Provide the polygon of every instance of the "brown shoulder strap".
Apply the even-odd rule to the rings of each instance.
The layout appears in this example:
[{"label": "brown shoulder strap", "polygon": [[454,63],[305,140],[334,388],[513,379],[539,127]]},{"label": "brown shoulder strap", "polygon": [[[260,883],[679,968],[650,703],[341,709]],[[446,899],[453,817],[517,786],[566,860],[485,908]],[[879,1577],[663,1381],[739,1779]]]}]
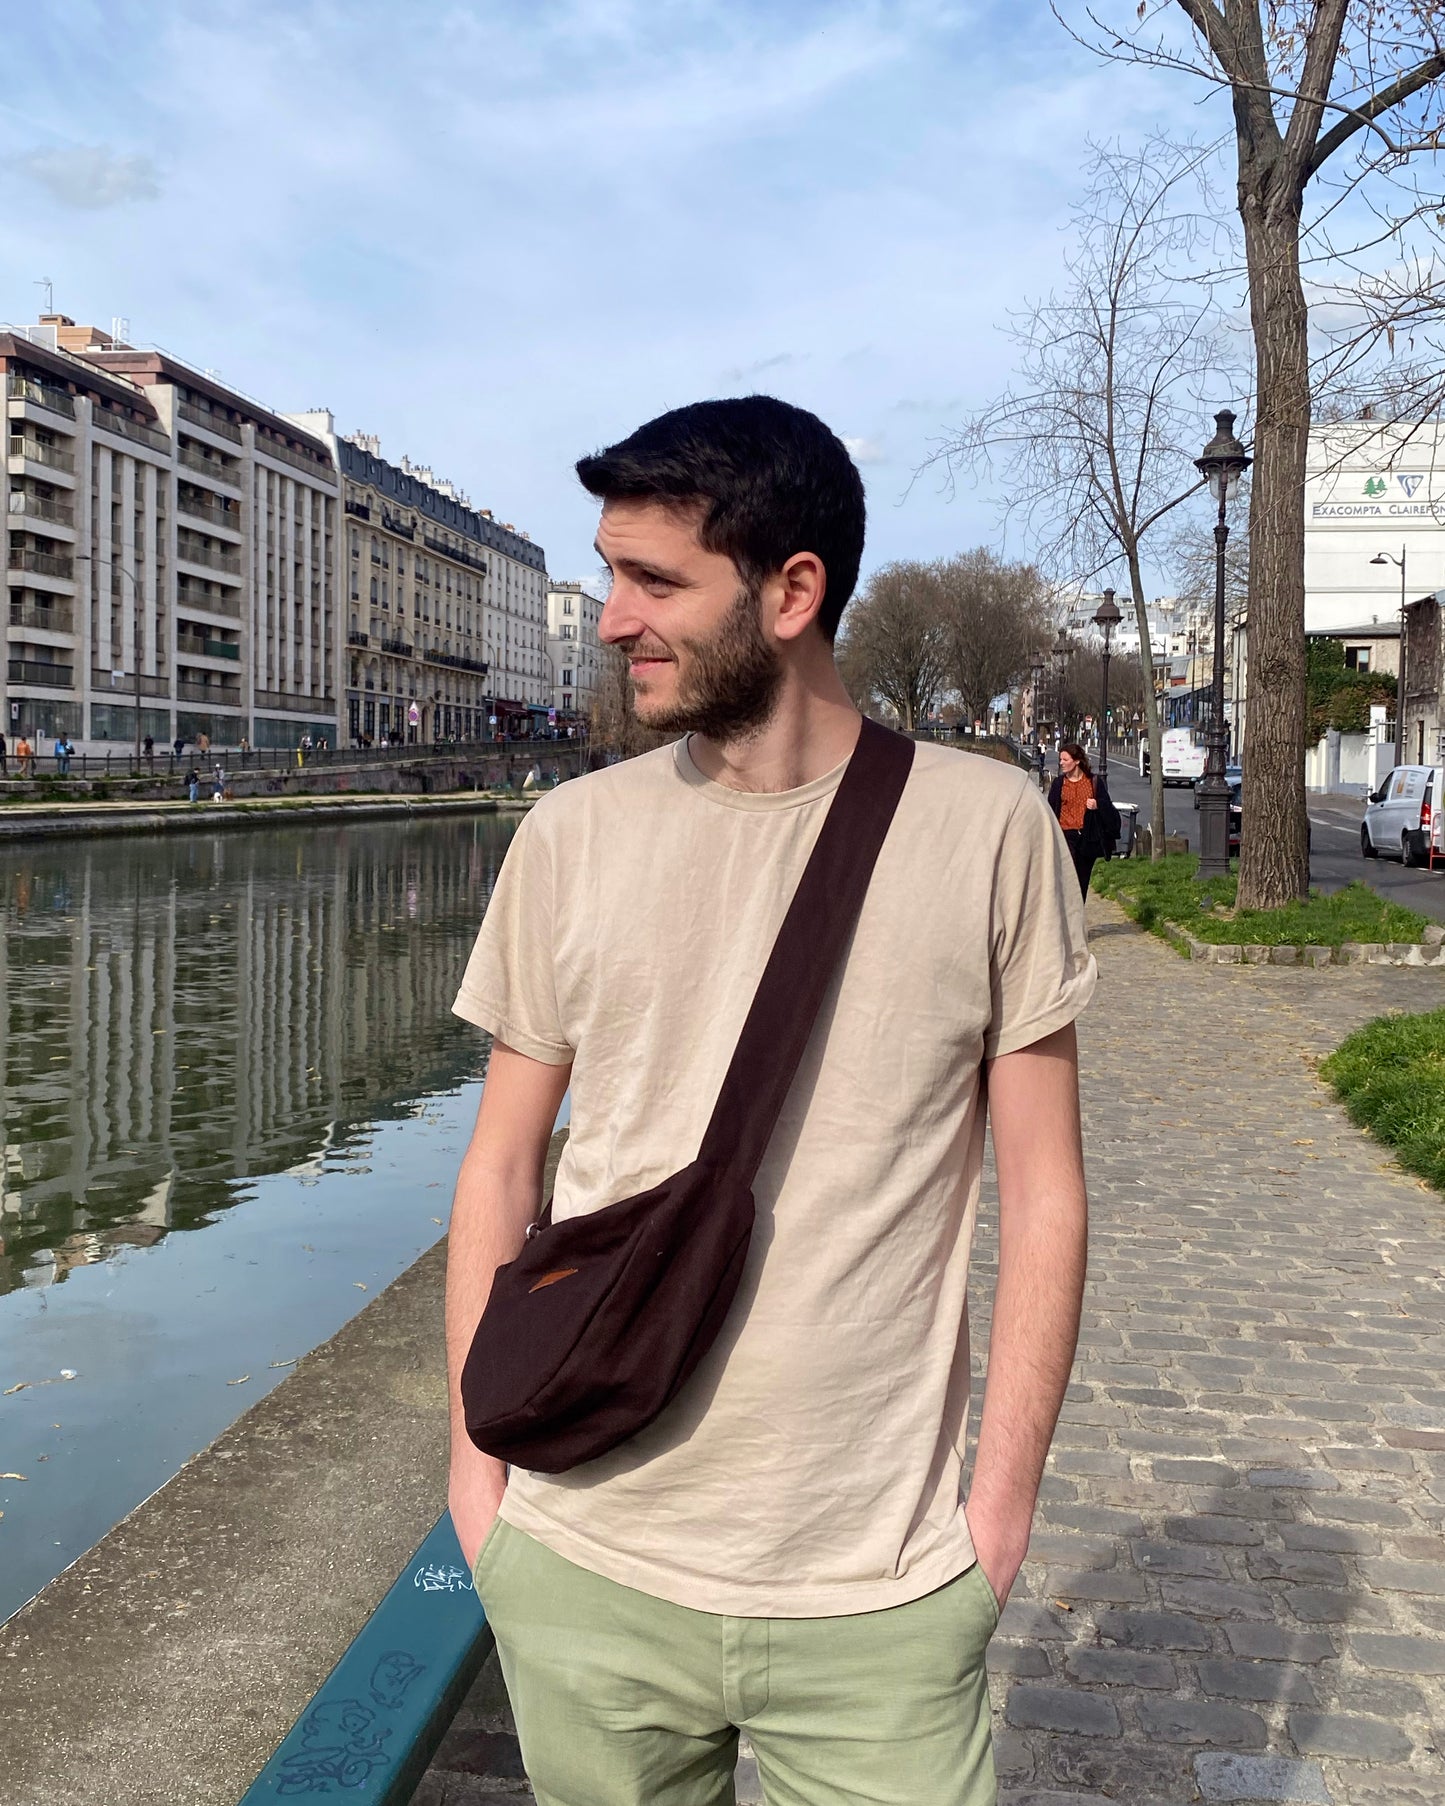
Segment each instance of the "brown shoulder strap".
[{"label": "brown shoulder strap", "polygon": [[774,944],[721,1089],[699,1152],[698,1161],[729,1172],[741,1183],[750,1185],[765,1153],[829,985],[850,940],[879,854],[912,766],[914,742],[865,718],[854,750]]}]

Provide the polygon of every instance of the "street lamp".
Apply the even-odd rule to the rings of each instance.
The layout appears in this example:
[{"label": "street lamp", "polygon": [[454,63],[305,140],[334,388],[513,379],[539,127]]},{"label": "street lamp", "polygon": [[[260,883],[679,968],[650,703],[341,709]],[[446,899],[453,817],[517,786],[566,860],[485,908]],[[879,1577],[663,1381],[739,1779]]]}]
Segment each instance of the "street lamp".
[{"label": "street lamp", "polygon": [[1396,564],[1400,571],[1400,630],[1398,664],[1396,717],[1396,767],[1404,763],[1406,642],[1406,576],[1407,554],[1406,546],[1402,544],[1399,559],[1383,551],[1370,560],[1372,565]]},{"label": "street lamp", "polygon": [[1224,715],[1225,548],[1228,540],[1227,503],[1237,495],[1242,475],[1252,461],[1233,432],[1235,414],[1227,408],[1216,413],[1216,433],[1195,463],[1219,506],[1214,532],[1216,562],[1211,716],[1206,737],[1206,765],[1200,788],[1200,833],[1201,855],[1197,876],[1203,880],[1228,876],[1229,787],[1225,777],[1226,755],[1226,730]]},{"label": "street lamp", "polygon": [[1058,736],[1062,746],[1065,728],[1065,712],[1064,681],[1067,662],[1075,649],[1062,626],[1051,651],[1057,675],[1058,717]]},{"label": "street lamp", "polygon": [[1042,653],[1036,653],[1030,665],[1031,691],[1031,705],[1033,736],[1036,748],[1041,746],[1041,711],[1040,706],[1044,668]]},{"label": "street lamp", "polygon": [[1106,589],[1103,593],[1103,600],[1093,616],[1093,623],[1100,629],[1103,639],[1102,662],[1102,696],[1099,747],[1099,773],[1101,780],[1107,781],[1108,745],[1108,712],[1109,672],[1112,633],[1122,620],[1122,614],[1116,603],[1114,589]]}]

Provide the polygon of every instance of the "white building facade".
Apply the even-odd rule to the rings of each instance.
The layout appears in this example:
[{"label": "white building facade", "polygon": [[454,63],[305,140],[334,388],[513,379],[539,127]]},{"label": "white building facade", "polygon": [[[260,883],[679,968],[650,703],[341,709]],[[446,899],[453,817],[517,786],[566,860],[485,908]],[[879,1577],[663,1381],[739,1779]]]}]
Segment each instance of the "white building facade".
[{"label": "white building facade", "polygon": [[580,581],[551,580],[547,593],[547,653],[551,668],[552,705],[560,722],[569,717],[586,717],[591,711],[598,681],[600,654],[598,627],[603,602],[588,593]]},{"label": "white building facade", "polygon": [[1445,426],[1432,422],[1413,428],[1393,423],[1358,421],[1317,426],[1311,430],[1304,506],[1306,631],[1342,638],[1352,662],[1398,674],[1398,633],[1403,586],[1407,600],[1445,586]]},{"label": "white building facade", "polygon": [[150,736],[162,749],[177,737],[194,745],[204,734],[215,748],[295,745],[303,735],[337,744],[338,479],[328,448],[280,418],[161,353],[135,350],[58,315],[0,336],[6,390],[7,632],[5,727],[42,741],[63,735],[91,752]]}]

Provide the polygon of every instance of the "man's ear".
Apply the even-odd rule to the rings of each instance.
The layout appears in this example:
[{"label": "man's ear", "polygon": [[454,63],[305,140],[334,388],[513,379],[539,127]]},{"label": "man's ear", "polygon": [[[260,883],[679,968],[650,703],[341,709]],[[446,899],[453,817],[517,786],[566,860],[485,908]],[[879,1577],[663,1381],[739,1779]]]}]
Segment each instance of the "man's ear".
[{"label": "man's ear", "polygon": [[810,552],[799,552],[788,559],[774,580],[777,585],[778,602],[773,628],[780,639],[794,641],[816,620],[826,592],[826,572],[821,558]]}]

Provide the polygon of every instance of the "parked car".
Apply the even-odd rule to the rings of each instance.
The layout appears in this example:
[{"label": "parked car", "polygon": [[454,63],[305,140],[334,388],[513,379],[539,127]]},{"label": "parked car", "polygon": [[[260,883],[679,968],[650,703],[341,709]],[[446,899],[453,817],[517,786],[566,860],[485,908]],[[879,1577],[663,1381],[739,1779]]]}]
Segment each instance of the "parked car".
[{"label": "parked car", "polygon": [[1398,765],[1368,800],[1360,831],[1363,858],[1399,857],[1407,867],[1427,864],[1432,837],[1440,844],[1433,825],[1445,804],[1445,767],[1419,765]]},{"label": "parked car", "polygon": [[[1238,760],[1227,762],[1224,775],[1226,781],[1230,787],[1233,798],[1237,801],[1242,779],[1242,768]],[[1196,780],[1193,787],[1193,806],[1197,812],[1200,805],[1200,787],[1203,781],[1203,774]]]}]

